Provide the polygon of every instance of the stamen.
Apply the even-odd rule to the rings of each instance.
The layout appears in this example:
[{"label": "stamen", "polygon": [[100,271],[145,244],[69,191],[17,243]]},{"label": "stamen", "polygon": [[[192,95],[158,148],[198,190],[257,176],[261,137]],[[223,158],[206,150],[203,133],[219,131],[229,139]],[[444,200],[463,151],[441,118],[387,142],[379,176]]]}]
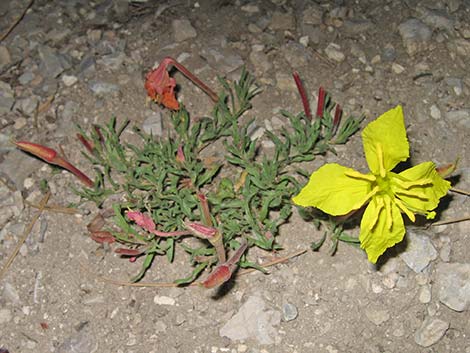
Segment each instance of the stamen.
[{"label": "stamen", "polygon": [[409,210],[403,203],[402,201],[396,198],[395,198],[394,202],[400,209],[403,213],[405,213],[412,222],[415,222],[415,217],[414,213]]},{"label": "stamen", "polygon": [[423,190],[417,189],[413,190],[409,190],[397,189],[398,190],[394,190],[395,195],[404,195],[404,196],[417,198],[424,201],[429,200],[428,196],[426,194]]},{"label": "stamen", "polygon": [[408,189],[414,186],[425,186],[430,184],[434,181],[430,178],[425,178],[411,181],[405,180],[401,178],[397,178],[395,175],[392,179],[392,181],[401,187],[405,189]]},{"label": "stamen", "polygon": [[364,180],[372,182],[376,181],[376,177],[372,174],[363,174],[354,170],[348,170],[344,172],[345,175],[356,179]]},{"label": "stamen", "polygon": [[365,203],[366,202],[370,199],[376,194],[378,193],[380,189],[379,186],[376,185],[366,196],[365,201],[366,199]]}]

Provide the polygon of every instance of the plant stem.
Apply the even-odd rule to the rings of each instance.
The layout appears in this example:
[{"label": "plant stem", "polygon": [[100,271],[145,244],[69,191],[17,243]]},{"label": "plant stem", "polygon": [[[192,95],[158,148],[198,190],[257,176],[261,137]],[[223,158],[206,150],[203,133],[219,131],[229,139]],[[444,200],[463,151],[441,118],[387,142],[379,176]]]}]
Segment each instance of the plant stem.
[{"label": "plant stem", "polygon": [[215,103],[219,102],[218,101],[218,97],[216,93],[205,84],[196,76],[188,70],[185,66],[181,64],[175,59],[171,57],[166,57],[162,60],[162,64],[164,62],[168,64],[172,65],[179,71],[187,78],[191,81],[207,94],[213,101]]}]

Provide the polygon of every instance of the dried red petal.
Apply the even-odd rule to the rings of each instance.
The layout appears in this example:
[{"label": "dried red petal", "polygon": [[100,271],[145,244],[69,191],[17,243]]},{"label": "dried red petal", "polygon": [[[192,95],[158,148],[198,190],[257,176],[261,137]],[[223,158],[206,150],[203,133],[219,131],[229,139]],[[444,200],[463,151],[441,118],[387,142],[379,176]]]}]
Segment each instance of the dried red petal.
[{"label": "dried red petal", "polygon": [[109,244],[115,242],[115,239],[110,232],[106,231],[95,231],[97,232],[92,232],[91,231],[90,236],[95,242],[102,243],[107,243]]},{"label": "dried red petal", "polygon": [[138,225],[144,229],[152,233],[156,231],[156,226],[151,217],[138,211],[128,211],[126,214],[129,220],[133,221]]},{"label": "dried red petal", "polygon": [[210,239],[214,237],[217,233],[217,229],[213,227],[209,226],[196,222],[189,222],[191,223],[186,223],[186,228],[190,231],[196,236],[200,238],[206,239]]}]

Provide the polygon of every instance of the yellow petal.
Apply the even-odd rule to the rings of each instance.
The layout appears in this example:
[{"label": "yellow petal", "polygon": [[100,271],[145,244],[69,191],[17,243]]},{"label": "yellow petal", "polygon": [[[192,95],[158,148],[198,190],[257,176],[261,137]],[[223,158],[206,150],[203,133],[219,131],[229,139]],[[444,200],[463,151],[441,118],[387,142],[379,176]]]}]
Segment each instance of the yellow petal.
[{"label": "yellow petal", "polygon": [[367,162],[372,173],[379,176],[382,168],[388,171],[392,170],[399,162],[404,161],[409,157],[409,145],[407,140],[402,107],[399,105],[393,109],[389,110],[378,118],[367,125],[362,132],[363,145]]},{"label": "yellow petal", "polygon": [[404,171],[398,174],[399,177],[405,179],[406,190],[392,182],[392,191],[396,194],[399,199],[403,201],[404,205],[413,211],[426,214],[428,212],[436,208],[441,198],[446,195],[451,186],[451,184],[440,176],[436,170],[434,162],[425,162]]},{"label": "yellow petal", "polygon": [[[345,167],[338,164],[326,164],[312,174],[309,181],[299,194],[292,199],[295,204],[305,207],[316,207],[329,214],[335,216],[344,215],[354,210],[358,209],[367,202],[370,197],[371,187],[371,182],[368,175],[364,175],[357,172],[350,168]],[[346,175],[348,173],[354,175],[354,177]]]},{"label": "yellow petal", "polygon": [[405,233],[405,229],[400,210],[387,195],[379,197],[377,196],[373,198],[365,210],[361,223],[361,229],[360,236],[361,248],[365,249],[370,262],[375,263],[380,255],[382,255],[386,249],[393,246],[402,240]]}]

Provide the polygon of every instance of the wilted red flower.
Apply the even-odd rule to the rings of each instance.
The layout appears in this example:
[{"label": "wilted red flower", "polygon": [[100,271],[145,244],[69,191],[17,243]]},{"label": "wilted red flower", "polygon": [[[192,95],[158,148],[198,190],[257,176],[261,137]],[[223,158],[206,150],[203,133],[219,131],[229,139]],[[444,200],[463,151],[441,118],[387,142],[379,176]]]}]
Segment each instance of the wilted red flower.
[{"label": "wilted red flower", "polygon": [[160,231],[156,229],[156,225],[150,216],[138,211],[129,211],[126,213],[129,220],[134,221],[138,225],[149,232],[157,236],[162,237],[174,237],[191,234],[191,231],[180,231],[166,232]]},{"label": "wilted red flower", "polygon": [[202,284],[206,288],[212,288],[220,285],[224,283],[230,279],[238,265],[238,262],[243,254],[246,250],[248,245],[246,239],[243,239],[239,248],[235,252],[230,259],[215,268],[206,279]]},{"label": "wilted red flower", "polygon": [[29,142],[25,141],[15,141],[15,145],[22,150],[30,153],[37,157],[42,159],[48,163],[52,164],[57,165],[67,170],[75,175],[81,181],[88,187],[93,187],[93,182],[86,175],[73,165],[64,158],[58,155],[56,151],[48,147],[42,145]]},{"label": "wilted red flower", "polygon": [[145,88],[149,97],[157,102],[172,110],[179,110],[179,104],[176,99],[174,90],[176,86],[176,80],[169,76],[168,70],[173,61],[171,58],[164,58],[157,68],[149,72],[146,76]]},{"label": "wilted red flower", "polygon": [[127,211],[126,215],[127,215],[128,219],[135,222],[138,225],[149,232],[152,233],[156,230],[156,226],[151,217],[147,215],[137,211]]},{"label": "wilted red flower", "polygon": [[196,236],[203,239],[211,239],[215,237],[218,232],[216,228],[209,226],[196,222],[190,222],[186,223],[186,228],[190,231]]}]

